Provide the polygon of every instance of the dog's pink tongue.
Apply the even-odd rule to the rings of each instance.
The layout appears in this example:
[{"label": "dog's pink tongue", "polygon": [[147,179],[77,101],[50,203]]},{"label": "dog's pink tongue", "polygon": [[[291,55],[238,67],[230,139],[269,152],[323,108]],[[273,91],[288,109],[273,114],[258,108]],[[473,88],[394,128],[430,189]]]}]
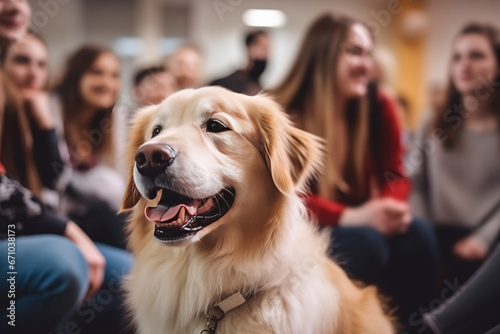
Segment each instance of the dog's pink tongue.
[{"label": "dog's pink tongue", "polygon": [[196,214],[196,206],[188,206],[184,204],[180,204],[172,207],[168,207],[161,205],[154,207],[147,207],[145,210],[145,214],[148,220],[157,222],[161,222],[171,220],[177,216],[182,207],[184,207],[188,214],[192,216]]}]

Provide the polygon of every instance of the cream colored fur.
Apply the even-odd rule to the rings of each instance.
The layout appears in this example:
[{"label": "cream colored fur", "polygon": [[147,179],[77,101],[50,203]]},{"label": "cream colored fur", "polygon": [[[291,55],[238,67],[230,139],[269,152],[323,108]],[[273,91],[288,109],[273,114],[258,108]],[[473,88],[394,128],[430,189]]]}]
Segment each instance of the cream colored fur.
[{"label": "cream colored fur", "polygon": [[[206,326],[205,312],[215,303],[238,291],[252,296],[245,304],[227,313],[218,325],[217,334],[271,333],[296,334],[382,334],[394,332],[390,319],[385,314],[374,288],[357,288],[337,265],[327,257],[328,237],[320,234],[310,221],[299,194],[305,190],[307,180],[319,170],[322,158],[322,145],[319,139],[293,127],[287,117],[272,100],[264,96],[250,97],[233,93],[217,87],[185,90],[173,95],[158,106],[149,107],[138,114],[132,127],[129,157],[131,164],[136,150],[145,143],[158,142],[168,143],[179,153],[175,161],[169,168],[172,178],[170,187],[191,197],[204,198],[229,185],[235,189],[235,201],[228,213],[218,221],[200,231],[194,238],[176,247],[163,244],[153,237],[153,224],[144,217],[145,199],[140,195],[141,185],[132,165],[129,184],[123,203],[123,210],[133,209],[130,231],[130,244],[136,257],[136,263],[127,283],[128,297],[127,302],[140,334],[199,334]],[[210,118],[217,118],[229,126],[231,131],[207,134],[202,125]],[[151,140],[152,128],[159,123],[165,129]]]}]

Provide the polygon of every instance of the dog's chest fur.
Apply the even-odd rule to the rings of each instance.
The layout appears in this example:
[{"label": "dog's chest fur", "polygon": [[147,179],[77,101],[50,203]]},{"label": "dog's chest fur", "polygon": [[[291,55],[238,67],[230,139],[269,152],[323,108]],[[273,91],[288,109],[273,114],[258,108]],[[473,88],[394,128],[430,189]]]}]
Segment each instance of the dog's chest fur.
[{"label": "dog's chest fur", "polygon": [[[128,285],[128,302],[134,312],[137,325],[140,333],[167,333],[172,334],[199,333],[206,328],[205,311],[216,302],[241,289],[244,294],[255,294],[243,305],[227,313],[219,323],[217,334],[250,333],[309,333],[314,334],[333,333],[336,321],[331,316],[339,313],[338,292],[329,280],[323,265],[326,260],[326,246],[316,234],[312,226],[301,219],[299,213],[294,217],[301,220],[293,222],[293,228],[287,227],[283,241],[275,244],[276,249],[269,249],[267,257],[254,262],[232,263],[225,261],[224,257],[214,260],[199,255],[194,247],[182,248],[169,248],[152,239],[137,255],[137,261]],[[324,319],[333,319],[325,324]]]}]

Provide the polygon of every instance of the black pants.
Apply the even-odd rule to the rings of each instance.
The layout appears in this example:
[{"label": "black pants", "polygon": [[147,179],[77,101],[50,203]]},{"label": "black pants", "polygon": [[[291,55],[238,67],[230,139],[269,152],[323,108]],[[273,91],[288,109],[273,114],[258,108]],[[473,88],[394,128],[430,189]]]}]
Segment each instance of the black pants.
[{"label": "black pants", "polygon": [[470,262],[459,259],[454,255],[453,250],[455,244],[460,240],[469,236],[474,232],[470,229],[450,226],[436,226],[435,229],[442,259],[443,272],[440,279],[442,283],[437,287],[437,291],[441,291],[443,288],[443,283],[446,279],[448,282],[456,281],[462,286],[474,273],[480,266],[482,261]]},{"label": "black pants", "polygon": [[435,333],[452,334],[496,334],[500,333],[500,244],[498,244],[489,257],[479,269],[471,278],[456,294],[440,307],[424,316],[425,321]]},{"label": "black pants", "polygon": [[357,227],[335,227],[332,232],[332,245],[330,251],[331,255],[350,277],[368,284],[376,284],[384,294],[391,297],[392,306],[396,307],[400,324],[405,328],[411,326],[411,322],[420,318],[419,308],[428,305],[431,295],[431,284],[438,266],[439,254],[436,238],[432,227],[425,221],[418,219],[414,219],[406,233],[389,238],[385,237],[373,229],[365,226]]},{"label": "black pants", "polygon": [[128,215],[124,213],[119,214],[104,201],[96,200],[89,204],[87,211],[82,215],[70,215],[70,218],[74,220],[87,235],[95,242],[99,242],[120,248],[126,249],[127,237],[125,230],[126,222]]}]

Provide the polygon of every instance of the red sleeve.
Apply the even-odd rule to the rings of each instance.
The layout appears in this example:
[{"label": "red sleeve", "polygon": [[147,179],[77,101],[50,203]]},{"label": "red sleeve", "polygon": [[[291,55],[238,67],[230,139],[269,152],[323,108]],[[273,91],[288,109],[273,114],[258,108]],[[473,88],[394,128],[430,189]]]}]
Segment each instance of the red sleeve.
[{"label": "red sleeve", "polygon": [[380,123],[379,127],[380,141],[377,150],[373,153],[375,172],[380,192],[380,197],[390,197],[405,201],[407,200],[411,189],[411,185],[410,181],[405,174],[403,164],[403,150],[401,142],[399,123],[397,119],[395,102],[381,92],[379,96],[381,106]]},{"label": "red sleeve", "polygon": [[331,226],[338,225],[338,221],[346,206],[338,202],[332,201],[330,200],[315,194],[310,194],[304,198],[307,207],[310,214],[312,214],[320,226]]}]

